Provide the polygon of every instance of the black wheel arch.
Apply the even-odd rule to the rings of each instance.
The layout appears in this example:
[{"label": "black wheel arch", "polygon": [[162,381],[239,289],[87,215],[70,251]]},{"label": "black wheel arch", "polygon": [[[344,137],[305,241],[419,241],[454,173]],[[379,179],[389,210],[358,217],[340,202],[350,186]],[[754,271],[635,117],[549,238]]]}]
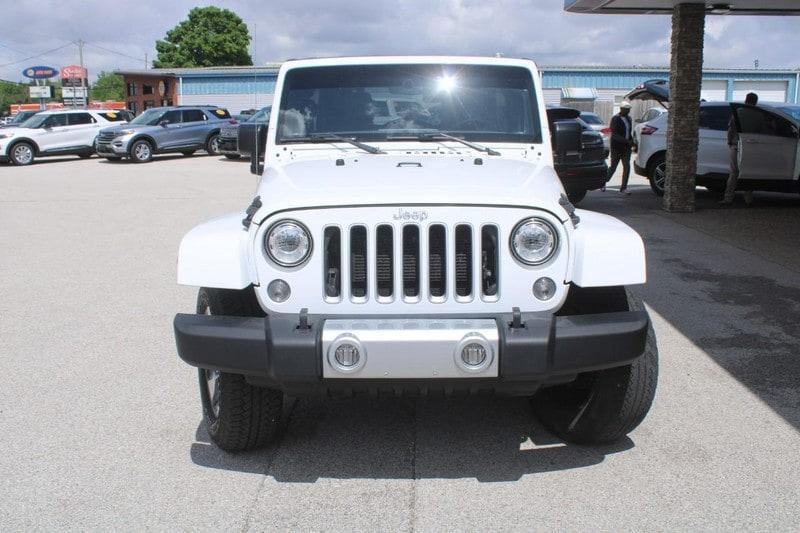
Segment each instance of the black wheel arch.
[{"label": "black wheel arch", "polygon": [[144,140],[148,142],[151,146],[154,153],[158,152],[159,148],[154,138],[146,134],[141,134],[136,136],[129,141],[127,151],[129,155],[132,147],[137,141]]},{"label": "black wheel arch", "polygon": [[37,143],[33,139],[25,137],[20,138],[16,138],[11,141],[8,146],[7,150],[10,158],[10,155],[13,147],[21,142],[24,142],[31,145],[33,147],[35,156],[40,156],[40,149]]},{"label": "black wheel arch", "polygon": [[213,135],[219,135],[219,134],[221,130],[220,128],[216,128],[216,129],[210,131],[207,135],[205,139],[204,145],[207,145],[209,141]]}]

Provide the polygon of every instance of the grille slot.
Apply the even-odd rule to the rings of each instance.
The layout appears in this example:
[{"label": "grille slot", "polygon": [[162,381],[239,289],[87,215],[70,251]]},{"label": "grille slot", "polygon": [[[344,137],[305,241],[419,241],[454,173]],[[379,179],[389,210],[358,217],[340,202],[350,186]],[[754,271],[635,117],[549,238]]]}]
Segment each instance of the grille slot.
[{"label": "grille slot", "polygon": [[440,224],[434,224],[429,229],[429,268],[428,268],[430,295],[434,298],[441,298],[445,296],[446,292],[446,269],[447,265],[446,252],[446,230],[444,226]]},{"label": "grille slot", "polygon": [[365,226],[353,226],[350,230],[350,283],[351,297],[358,299],[366,298],[367,294],[367,231]]},{"label": "grille slot", "polygon": [[339,228],[335,227],[329,227],[324,229],[324,253],[325,293],[326,297],[331,298],[339,298],[341,294],[341,232]]},{"label": "grille slot", "polygon": [[484,225],[481,231],[481,290],[484,297],[497,297],[499,289],[499,275],[498,271],[499,265],[498,230],[496,226],[490,225]]},{"label": "grille slot", "polygon": [[377,295],[383,298],[388,298],[393,295],[394,273],[394,249],[393,228],[389,225],[381,225],[377,227],[376,236],[376,273]]},{"label": "grille slot", "polygon": [[472,274],[473,270],[472,265],[472,228],[465,224],[456,225],[455,232],[455,290],[458,297],[465,298],[472,295]]},{"label": "grille slot", "polygon": [[113,132],[100,132],[98,135],[98,141],[110,141],[114,139],[116,134]]},{"label": "grille slot", "polygon": [[407,225],[403,227],[402,239],[403,261],[403,295],[407,298],[415,298],[419,296],[420,274],[420,254],[419,227],[414,225]]}]

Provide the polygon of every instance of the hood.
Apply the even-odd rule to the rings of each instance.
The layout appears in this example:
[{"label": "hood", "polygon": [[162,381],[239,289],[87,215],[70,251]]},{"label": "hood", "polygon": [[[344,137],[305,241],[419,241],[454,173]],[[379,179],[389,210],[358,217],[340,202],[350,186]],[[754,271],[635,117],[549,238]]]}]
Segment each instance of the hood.
[{"label": "hood", "polygon": [[263,206],[254,218],[257,223],[276,211],[308,208],[353,205],[426,205],[439,204],[537,207],[549,211],[564,221],[569,217],[558,201],[564,191],[554,170],[542,160],[523,160],[484,155],[366,155],[324,159],[302,160],[267,169],[260,182],[257,193],[261,198]]},{"label": "hood", "polygon": [[29,135],[33,131],[37,131],[30,128],[24,128],[17,126],[6,126],[8,127],[2,128],[2,132],[0,132],[0,135]]},{"label": "hood", "polygon": [[138,124],[122,123],[116,125],[103,128],[101,131],[108,132],[116,132],[124,130],[134,130],[136,131],[151,130],[155,128],[161,128],[161,126],[154,126],[143,124]]}]

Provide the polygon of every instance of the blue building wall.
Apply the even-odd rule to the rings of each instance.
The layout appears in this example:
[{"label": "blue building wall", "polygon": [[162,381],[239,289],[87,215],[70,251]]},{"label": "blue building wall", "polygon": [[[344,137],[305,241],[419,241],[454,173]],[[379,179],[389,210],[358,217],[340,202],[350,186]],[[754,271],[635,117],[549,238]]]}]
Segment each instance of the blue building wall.
[{"label": "blue building wall", "polygon": [[213,76],[193,75],[191,76],[182,76],[182,94],[187,95],[237,94],[270,94],[274,93],[277,75],[237,76]]},{"label": "blue building wall", "polygon": [[[668,79],[668,69],[641,70],[637,69],[616,71],[612,70],[600,70],[592,71],[561,69],[552,69],[542,68],[542,82],[543,88],[548,89],[587,87],[599,89],[614,89],[633,88],[645,81],[652,79]],[[787,101],[797,103],[795,97],[797,90],[797,72],[788,71],[784,72],[768,72],[740,71],[724,71],[704,72],[703,80],[725,80],[727,84],[727,99],[732,101],[734,82],[740,81],[782,81],[787,83]]]}]

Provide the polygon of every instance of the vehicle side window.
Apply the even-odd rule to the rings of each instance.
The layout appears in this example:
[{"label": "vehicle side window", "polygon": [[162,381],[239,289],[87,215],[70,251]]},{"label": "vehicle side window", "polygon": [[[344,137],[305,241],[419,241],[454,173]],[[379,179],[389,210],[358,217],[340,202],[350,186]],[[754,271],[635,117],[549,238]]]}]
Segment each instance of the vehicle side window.
[{"label": "vehicle side window", "polygon": [[797,136],[796,132],[791,123],[782,117],[758,108],[749,107],[737,107],[737,112],[741,133],[748,134],[758,134],[782,137],[788,137],[792,138]]},{"label": "vehicle side window", "polygon": [[97,120],[88,113],[69,113],[67,116],[69,125],[73,126],[76,125],[85,125],[95,123]]},{"label": "vehicle side window", "polygon": [[56,115],[50,115],[43,124],[43,126],[50,127],[58,127],[67,125],[67,114],[58,114]]},{"label": "vehicle side window", "polygon": [[217,108],[212,110],[208,110],[209,115],[215,118],[220,119],[226,119],[230,118],[230,114],[226,109],[222,108]]},{"label": "vehicle side window", "polygon": [[175,124],[181,122],[181,111],[177,110],[171,110],[164,113],[159,121],[160,122],[166,121],[169,124]]},{"label": "vehicle side window", "polygon": [[99,113],[103,118],[111,122],[126,121],[131,120],[130,113],[126,111],[111,111],[109,112]]},{"label": "vehicle side window", "polygon": [[702,129],[707,129],[719,131],[727,131],[728,129],[732,113],[730,106],[704,106],[700,108],[699,121],[699,127]]},{"label": "vehicle side window", "polygon": [[187,110],[183,110],[183,122],[201,122],[207,119],[205,115],[201,110],[195,109],[191,109]]}]

